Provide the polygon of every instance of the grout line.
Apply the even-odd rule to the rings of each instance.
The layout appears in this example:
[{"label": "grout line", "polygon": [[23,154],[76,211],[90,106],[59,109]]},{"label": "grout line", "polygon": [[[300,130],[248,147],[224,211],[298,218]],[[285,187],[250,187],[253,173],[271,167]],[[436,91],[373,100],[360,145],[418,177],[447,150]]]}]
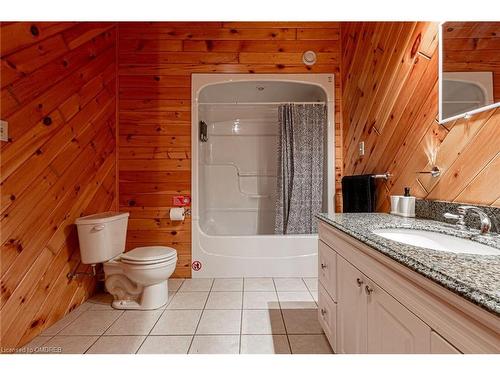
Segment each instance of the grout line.
[{"label": "grout line", "polygon": [[[83,354],[85,354],[95,345],[98,340],[100,340],[109,329],[118,319],[124,315],[125,310],[122,310],[121,312],[115,320],[109,325],[89,347],[85,350]],[[115,308],[114,310],[116,310]],[[119,309],[118,311],[120,311]]]},{"label": "grout line", "polygon": [[241,354],[241,344],[243,319],[243,307],[245,287],[244,288],[245,283],[245,279],[244,277],[242,282],[242,286],[241,297],[242,295],[241,303],[241,307],[240,324],[240,328],[239,345],[239,349],[238,353]]},{"label": "grout line", "polygon": [[[135,354],[137,354],[143,345],[146,340],[151,334],[154,328],[157,324],[163,315],[165,314],[166,308],[171,301],[174,295],[175,297],[176,292],[171,292],[173,293],[172,297],[167,303],[165,306],[165,308],[159,315],[157,319],[153,325],[152,324],[151,328],[147,334],[146,334],[144,339],[139,346],[136,351]],[[154,310],[152,311],[157,311],[155,310]]]},{"label": "grout line", "polygon": [[[280,307],[279,311],[280,311],[281,316],[285,332],[285,333],[290,351],[290,354],[294,354],[292,352],[290,341],[289,338],[285,321],[282,308],[281,309],[281,304],[279,301],[279,297],[278,299],[278,303]],[[272,279],[276,290],[276,288],[274,277],[273,279]],[[276,293],[277,295],[277,292]]]},{"label": "grout line", "polygon": [[[316,305],[316,308],[318,308],[318,301],[316,301],[314,297],[313,292],[309,287],[304,281],[302,277],[302,279],[303,283],[305,284],[308,291]],[[319,277],[316,282],[318,283],[319,281]]]},{"label": "grout line", "polygon": [[212,290],[215,280],[213,277],[209,292],[206,298],[205,303],[202,310],[201,314],[195,329],[189,346],[186,354],[189,354],[189,352],[191,348],[194,341],[195,336],[202,318],[207,304],[210,297],[210,292],[211,294]]}]

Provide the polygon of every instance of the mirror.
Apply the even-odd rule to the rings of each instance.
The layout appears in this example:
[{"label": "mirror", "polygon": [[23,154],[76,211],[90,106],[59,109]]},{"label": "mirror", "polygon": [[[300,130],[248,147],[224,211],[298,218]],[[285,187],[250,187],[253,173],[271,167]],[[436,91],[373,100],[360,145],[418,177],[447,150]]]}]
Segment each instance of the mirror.
[{"label": "mirror", "polygon": [[440,34],[439,109],[439,118],[441,124],[463,117],[469,117],[476,113],[488,110],[500,105],[500,22],[443,22],[441,26]]}]

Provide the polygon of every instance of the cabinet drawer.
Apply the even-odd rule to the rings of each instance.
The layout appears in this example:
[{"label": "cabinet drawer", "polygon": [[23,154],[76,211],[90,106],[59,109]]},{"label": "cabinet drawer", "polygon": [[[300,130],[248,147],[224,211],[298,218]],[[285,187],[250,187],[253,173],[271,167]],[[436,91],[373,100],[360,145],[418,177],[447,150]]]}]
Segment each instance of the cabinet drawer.
[{"label": "cabinet drawer", "polygon": [[337,299],[337,290],[336,269],[337,265],[336,262],[337,258],[337,254],[328,246],[320,240],[318,242],[318,267],[319,283],[323,285],[323,286],[334,301],[338,300]]},{"label": "cabinet drawer", "polygon": [[336,313],[337,305],[332,299],[323,286],[319,283],[318,300],[318,317],[320,324],[323,329],[328,340],[334,352],[336,352]]}]

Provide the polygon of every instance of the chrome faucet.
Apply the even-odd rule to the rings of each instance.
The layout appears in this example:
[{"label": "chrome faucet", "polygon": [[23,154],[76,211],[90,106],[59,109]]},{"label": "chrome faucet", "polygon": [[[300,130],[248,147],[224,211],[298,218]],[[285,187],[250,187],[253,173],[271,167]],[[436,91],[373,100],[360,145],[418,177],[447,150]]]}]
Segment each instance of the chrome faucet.
[{"label": "chrome faucet", "polygon": [[459,206],[457,210],[458,210],[458,214],[445,213],[444,217],[448,219],[452,219],[457,220],[457,225],[460,229],[464,230],[468,229],[465,223],[465,216],[469,211],[479,216],[480,220],[480,234],[488,234],[491,228],[491,221],[485,212],[481,209],[477,207],[473,206]]}]

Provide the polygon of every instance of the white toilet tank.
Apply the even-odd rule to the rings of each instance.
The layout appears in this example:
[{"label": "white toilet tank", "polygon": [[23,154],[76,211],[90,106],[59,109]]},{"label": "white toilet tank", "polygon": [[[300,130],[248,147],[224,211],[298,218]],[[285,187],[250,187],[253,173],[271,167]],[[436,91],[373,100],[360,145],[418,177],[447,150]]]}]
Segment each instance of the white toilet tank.
[{"label": "white toilet tank", "polygon": [[125,246],[127,226],[129,213],[109,212],[96,214],[78,218],[75,222],[77,226],[82,264],[90,264],[103,263],[115,257],[124,252]]}]

